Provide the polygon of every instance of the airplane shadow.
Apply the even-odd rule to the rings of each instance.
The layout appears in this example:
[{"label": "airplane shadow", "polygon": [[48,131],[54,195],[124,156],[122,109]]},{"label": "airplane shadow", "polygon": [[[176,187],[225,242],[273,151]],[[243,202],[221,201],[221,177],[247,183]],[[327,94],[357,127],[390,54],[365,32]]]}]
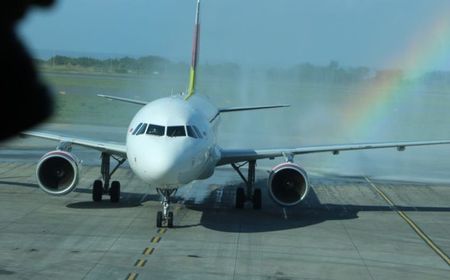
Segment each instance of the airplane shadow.
[{"label": "airplane shadow", "polygon": [[[314,190],[311,191],[303,202],[302,205],[284,209],[274,204],[268,196],[263,194],[263,208],[259,210],[252,209],[251,203],[246,204],[245,209],[234,209],[232,204],[227,208],[218,208],[208,207],[208,205],[194,204],[188,201],[183,202],[188,209],[202,212],[200,225],[213,230],[227,232],[243,232],[247,233],[258,232],[266,232],[305,227],[331,220],[341,220],[354,219],[359,218],[355,209],[349,210],[348,207],[337,205],[333,207],[321,205]],[[226,189],[232,189],[233,194],[236,186],[227,186]],[[214,191],[210,197],[215,197]]]},{"label": "airplane shadow", "polygon": [[[364,211],[377,212],[375,211],[386,212],[393,210],[388,206],[360,205],[321,203],[314,189],[311,188],[309,194],[301,204],[293,207],[284,209],[275,204],[267,194],[266,178],[255,183],[262,189],[263,197],[263,208],[259,210],[252,209],[250,204],[246,204],[245,209],[234,209],[235,191],[237,187],[243,187],[243,184],[229,184],[211,191],[201,202],[197,202],[192,199],[176,196],[173,202],[182,204],[188,209],[202,212],[200,222],[195,224],[188,224],[176,223],[174,228],[187,228],[201,226],[217,231],[230,232],[244,232],[248,233],[277,231],[305,227],[325,222],[325,221],[357,219],[359,212]],[[159,195],[127,192],[122,192],[120,203],[110,203],[106,196],[103,202],[80,201],[67,204],[66,207],[76,209],[109,209],[139,207],[148,201],[159,201]],[[450,207],[430,207],[396,206],[400,211],[433,212],[450,212]],[[38,188],[37,184],[5,180],[0,180],[0,185],[10,185],[31,188]],[[73,192],[91,194],[91,188],[78,188]],[[218,191],[223,198],[221,203],[217,203]],[[352,178],[345,178],[351,181]],[[362,178],[354,178],[357,180]]]},{"label": "airplane shadow", "polygon": [[[159,201],[159,196],[157,195],[132,193],[128,192],[121,192],[121,201],[117,203],[110,203],[107,196],[104,197],[103,201],[99,202],[95,202],[91,200],[87,201],[83,201],[71,203],[66,205],[67,208],[82,209],[105,209],[124,208],[137,207],[142,206],[142,203],[148,201]],[[38,184],[34,183],[28,183],[16,181],[12,181],[0,180],[0,185],[4,185],[24,187],[29,188],[39,188]],[[91,188],[82,188],[78,187],[72,192],[77,193],[91,194],[92,192]],[[145,195],[145,199],[141,198]]]},{"label": "airplane shadow", "polygon": [[[357,219],[359,212],[365,211],[376,212],[388,212],[393,210],[388,206],[360,205],[321,203],[313,187],[300,205],[284,209],[273,203],[271,199],[267,194],[267,188],[263,187],[267,180],[262,180],[256,183],[261,187],[263,194],[263,208],[259,210],[255,210],[251,208],[251,204],[246,205],[245,209],[235,209],[230,205],[227,207],[208,207],[208,205],[196,204],[191,201],[184,201],[185,206],[191,210],[202,211],[202,216],[200,221],[200,225],[213,230],[228,232],[242,232],[246,233],[265,232],[275,231],[306,227],[327,221]],[[450,207],[426,207],[404,206],[396,206],[397,209],[405,212],[409,211],[424,212],[450,212]],[[234,202],[234,190],[243,184],[225,186],[223,192],[230,192],[224,195],[229,195]],[[211,200],[217,197],[215,191],[211,192],[210,196]]]},{"label": "airplane shadow", "polygon": [[80,201],[82,202],[78,202],[67,204],[66,206],[67,208],[78,209],[108,209],[129,208],[142,206],[142,204],[138,202],[126,201],[121,201],[117,203],[111,203],[108,201],[102,201],[98,202],[90,201]]},{"label": "airplane shadow", "polygon": [[[121,200],[117,203],[111,203],[109,200],[109,196],[105,196],[101,202],[95,202],[91,200],[87,201],[83,201],[71,203],[66,205],[67,208],[82,209],[106,209],[127,208],[138,207],[143,206],[143,203],[147,201],[159,201],[159,196],[156,194],[142,194],[126,192],[121,192]],[[91,194],[91,189],[86,189],[76,188],[75,192],[87,193]]]},{"label": "airplane shadow", "polygon": [[0,180],[0,185],[6,185],[17,186],[33,188],[38,188],[38,185],[34,183],[27,183],[12,181],[8,181]]}]

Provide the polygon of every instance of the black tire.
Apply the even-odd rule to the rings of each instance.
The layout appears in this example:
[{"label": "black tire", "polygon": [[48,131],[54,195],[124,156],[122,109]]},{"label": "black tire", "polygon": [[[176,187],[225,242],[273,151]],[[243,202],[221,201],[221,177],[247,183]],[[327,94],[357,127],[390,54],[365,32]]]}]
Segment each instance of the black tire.
[{"label": "black tire", "polygon": [[243,188],[238,188],[236,191],[236,207],[237,209],[241,209],[244,208],[245,199],[245,195],[244,190]]},{"label": "black tire", "polygon": [[256,209],[261,209],[262,203],[262,196],[261,191],[260,189],[256,189],[254,190],[253,199],[253,208]]},{"label": "black tire", "polygon": [[103,188],[103,184],[101,180],[95,180],[93,184],[92,194],[92,198],[94,202],[98,202],[102,201]]},{"label": "black tire", "polygon": [[111,185],[110,192],[110,201],[113,203],[118,203],[120,199],[120,182],[118,181],[113,181]]},{"label": "black tire", "polygon": [[158,211],[157,213],[156,222],[156,226],[159,228],[163,227],[162,226],[162,221],[163,215],[162,211]]},{"label": "black tire", "polygon": [[173,212],[169,212],[168,215],[167,226],[168,228],[172,228],[173,226]]}]

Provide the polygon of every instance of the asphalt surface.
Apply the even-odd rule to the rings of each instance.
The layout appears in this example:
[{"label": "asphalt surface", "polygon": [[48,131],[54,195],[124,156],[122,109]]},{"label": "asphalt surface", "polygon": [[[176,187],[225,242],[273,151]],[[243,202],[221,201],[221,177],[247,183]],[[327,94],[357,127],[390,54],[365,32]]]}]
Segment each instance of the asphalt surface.
[{"label": "asphalt surface", "polygon": [[[122,183],[121,203],[111,204],[106,196],[101,203],[91,202],[91,184],[100,176],[98,153],[82,149],[74,151],[86,159],[78,189],[67,196],[51,197],[38,188],[35,177],[36,162],[43,153],[56,145],[43,141],[23,142],[15,141],[0,149],[0,279],[284,279],[448,279],[450,274],[450,185],[443,183],[420,183],[380,180],[361,176],[349,177],[318,173],[311,175],[311,192],[301,205],[285,210],[274,204],[268,196],[266,186],[267,172],[262,168],[257,171],[258,186],[263,189],[263,209],[254,211],[249,203],[243,210],[234,209],[234,191],[241,183],[237,174],[230,168],[220,168],[212,178],[190,184],[179,189],[173,209],[175,213],[174,228],[161,230],[155,227],[156,212],[160,210],[159,199],[153,187],[145,185],[126,166],[119,169],[114,178]],[[105,137],[110,132],[101,130]]]}]

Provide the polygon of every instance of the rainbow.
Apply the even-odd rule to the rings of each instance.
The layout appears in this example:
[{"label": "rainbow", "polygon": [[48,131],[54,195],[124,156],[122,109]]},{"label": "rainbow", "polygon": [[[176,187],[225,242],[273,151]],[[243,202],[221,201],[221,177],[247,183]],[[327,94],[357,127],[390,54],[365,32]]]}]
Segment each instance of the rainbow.
[{"label": "rainbow", "polygon": [[404,78],[411,79],[417,78],[426,71],[442,67],[443,62],[449,63],[450,35],[450,11],[445,10],[432,21],[419,30],[415,34],[401,54],[394,57],[387,58],[388,65],[393,65],[399,69],[402,69],[403,76],[383,79],[367,83],[363,86],[357,88],[357,93],[361,93],[360,96],[356,95],[351,102],[344,106],[342,122],[344,126],[340,127],[347,127],[348,136],[352,137],[369,136],[374,133],[374,127],[379,127],[390,122],[389,116],[394,109],[393,105],[400,100],[409,98],[418,92],[415,88],[414,83],[409,82],[405,82]]}]

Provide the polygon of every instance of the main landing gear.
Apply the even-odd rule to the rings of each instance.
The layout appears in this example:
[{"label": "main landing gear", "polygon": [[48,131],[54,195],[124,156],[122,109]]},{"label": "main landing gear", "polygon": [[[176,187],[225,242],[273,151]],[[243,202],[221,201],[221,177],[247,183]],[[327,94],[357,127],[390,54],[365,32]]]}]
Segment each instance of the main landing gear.
[{"label": "main landing gear", "polygon": [[[120,198],[120,181],[112,181],[111,186],[110,185],[110,179],[114,172],[127,160],[123,158],[117,158],[107,153],[102,152],[101,156],[101,173],[103,181],[101,180],[95,180],[93,184],[92,197],[93,201],[98,202],[102,201],[102,195],[106,194],[110,194],[110,201],[114,203],[119,202]],[[112,157],[117,161],[117,165],[110,172],[110,158]]]},{"label": "main landing gear", "polygon": [[[239,209],[244,208],[245,201],[252,201],[253,207],[255,209],[261,209],[262,205],[262,199],[261,190],[258,188],[254,189],[255,179],[256,160],[252,160],[247,162],[240,165],[237,165],[233,163],[231,165],[239,175],[246,185],[246,189],[245,192],[243,187],[239,187],[236,192],[236,196],[235,207]],[[240,168],[247,164],[248,162],[248,175],[246,179],[240,170]]]},{"label": "main landing gear", "polygon": [[163,211],[158,211],[157,214],[156,224],[158,228],[162,227],[164,222],[168,228],[172,228],[173,226],[173,212],[169,211],[170,207],[170,200],[171,196],[175,194],[177,190],[177,188],[158,188],[156,189],[161,198],[161,203],[163,207]]}]

